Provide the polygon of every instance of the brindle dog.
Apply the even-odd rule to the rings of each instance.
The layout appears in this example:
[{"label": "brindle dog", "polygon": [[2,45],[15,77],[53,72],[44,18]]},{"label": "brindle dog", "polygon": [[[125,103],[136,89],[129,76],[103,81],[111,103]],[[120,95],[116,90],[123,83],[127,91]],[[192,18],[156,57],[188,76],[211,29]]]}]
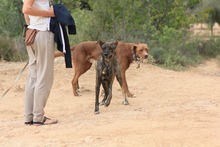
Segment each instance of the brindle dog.
[{"label": "brindle dog", "polygon": [[[108,107],[111,101],[112,97],[112,86],[114,79],[115,75],[120,84],[120,82],[122,82],[119,65],[116,56],[116,48],[118,43],[117,41],[111,42],[101,42],[100,40],[99,45],[101,46],[102,52],[102,53],[97,61],[96,68],[96,91],[95,110],[94,114],[99,114],[99,105],[104,105],[107,107]],[[102,85],[105,94],[103,99],[101,103],[99,103],[100,86]]]}]

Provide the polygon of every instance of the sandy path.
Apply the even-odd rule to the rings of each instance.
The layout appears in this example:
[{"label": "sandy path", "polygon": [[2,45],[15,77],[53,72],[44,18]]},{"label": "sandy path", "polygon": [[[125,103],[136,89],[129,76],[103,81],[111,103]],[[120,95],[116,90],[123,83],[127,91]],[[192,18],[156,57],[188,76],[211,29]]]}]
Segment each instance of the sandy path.
[{"label": "sandy path", "polygon": [[[13,146],[17,147],[32,146],[58,147],[63,146],[67,147],[74,146],[92,147],[99,146],[120,147],[129,146],[134,147],[138,146],[163,147],[216,147],[220,146],[220,80],[220,67],[215,60],[211,60],[196,67],[183,72],[178,72],[167,70],[148,64],[142,64],[140,69],[136,69],[136,65],[133,63],[127,72],[127,78],[130,90],[138,96],[129,99],[130,105],[126,106],[122,105],[122,95],[118,83],[114,82],[113,93],[113,99],[111,105],[107,108],[101,106],[99,115],[94,115],[95,85],[95,74],[94,67],[80,78],[80,83],[82,90],[82,97],[74,97],[72,93],[71,82],[73,73],[73,69],[65,69],[63,61],[59,59],[55,61],[55,77],[53,86],[49,100],[45,110],[47,116],[51,116],[58,119],[59,123],[56,125],[37,127],[23,125],[23,101],[25,81],[27,74],[27,69],[23,74],[21,78],[8,93],[4,99],[0,100],[0,146]],[[26,63],[6,63],[0,62],[0,95],[10,86],[19,71]]]}]

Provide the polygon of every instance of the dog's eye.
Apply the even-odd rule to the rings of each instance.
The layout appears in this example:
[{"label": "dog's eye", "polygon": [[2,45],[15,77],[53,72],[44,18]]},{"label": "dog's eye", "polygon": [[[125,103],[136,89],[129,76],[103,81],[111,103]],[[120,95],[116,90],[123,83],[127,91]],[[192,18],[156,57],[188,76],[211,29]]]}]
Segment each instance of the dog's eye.
[{"label": "dog's eye", "polygon": [[106,48],[106,44],[104,44],[103,43],[102,48]]},{"label": "dog's eye", "polygon": [[117,46],[114,45],[111,45],[110,48],[113,49]]},{"label": "dog's eye", "polygon": [[108,50],[112,51],[115,49],[111,48]]},{"label": "dog's eye", "polygon": [[142,52],[143,50],[144,49],[140,49],[139,52]]}]

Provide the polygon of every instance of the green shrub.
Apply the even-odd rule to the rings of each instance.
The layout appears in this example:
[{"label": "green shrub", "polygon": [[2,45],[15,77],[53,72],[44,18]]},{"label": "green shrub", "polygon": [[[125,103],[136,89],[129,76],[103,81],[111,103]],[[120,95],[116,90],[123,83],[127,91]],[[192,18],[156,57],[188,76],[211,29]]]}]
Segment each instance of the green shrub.
[{"label": "green shrub", "polygon": [[13,45],[12,41],[9,39],[11,38],[5,37],[0,36],[0,59],[3,60],[10,61],[11,56],[12,58],[13,50],[12,52]]},{"label": "green shrub", "polygon": [[170,28],[165,27],[163,31],[163,34],[158,37],[158,43],[153,45],[151,48],[151,52],[150,52],[154,58],[156,63],[170,69],[179,70],[189,66],[190,65],[194,65],[199,63],[202,61],[202,57],[200,53],[198,48],[200,43],[198,40],[189,40],[189,33],[184,30],[181,31]]},{"label": "green shrub", "polygon": [[220,54],[220,38],[214,38],[212,37],[208,40],[204,40],[200,41],[198,48],[199,52],[202,56],[210,58],[214,58],[218,55]]},{"label": "green shrub", "polygon": [[0,36],[0,60],[11,61],[23,61],[27,59],[27,55],[25,47],[23,42],[23,38],[19,37],[21,38],[12,38],[5,36]]}]

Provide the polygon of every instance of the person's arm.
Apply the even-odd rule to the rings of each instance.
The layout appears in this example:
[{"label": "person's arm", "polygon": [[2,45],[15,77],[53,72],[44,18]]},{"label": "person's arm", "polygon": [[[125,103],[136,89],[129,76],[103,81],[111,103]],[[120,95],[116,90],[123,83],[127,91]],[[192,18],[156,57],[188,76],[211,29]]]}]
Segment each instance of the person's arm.
[{"label": "person's arm", "polygon": [[33,4],[35,0],[24,0],[23,9],[22,7],[22,12],[27,15],[38,16],[52,17],[55,16],[54,13],[53,7],[49,7],[51,8],[47,11],[48,10],[43,10],[33,7]]},{"label": "person's arm", "polygon": [[27,14],[24,14],[24,18],[25,18],[26,25],[29,25],[30,23],[30,19]]}]

